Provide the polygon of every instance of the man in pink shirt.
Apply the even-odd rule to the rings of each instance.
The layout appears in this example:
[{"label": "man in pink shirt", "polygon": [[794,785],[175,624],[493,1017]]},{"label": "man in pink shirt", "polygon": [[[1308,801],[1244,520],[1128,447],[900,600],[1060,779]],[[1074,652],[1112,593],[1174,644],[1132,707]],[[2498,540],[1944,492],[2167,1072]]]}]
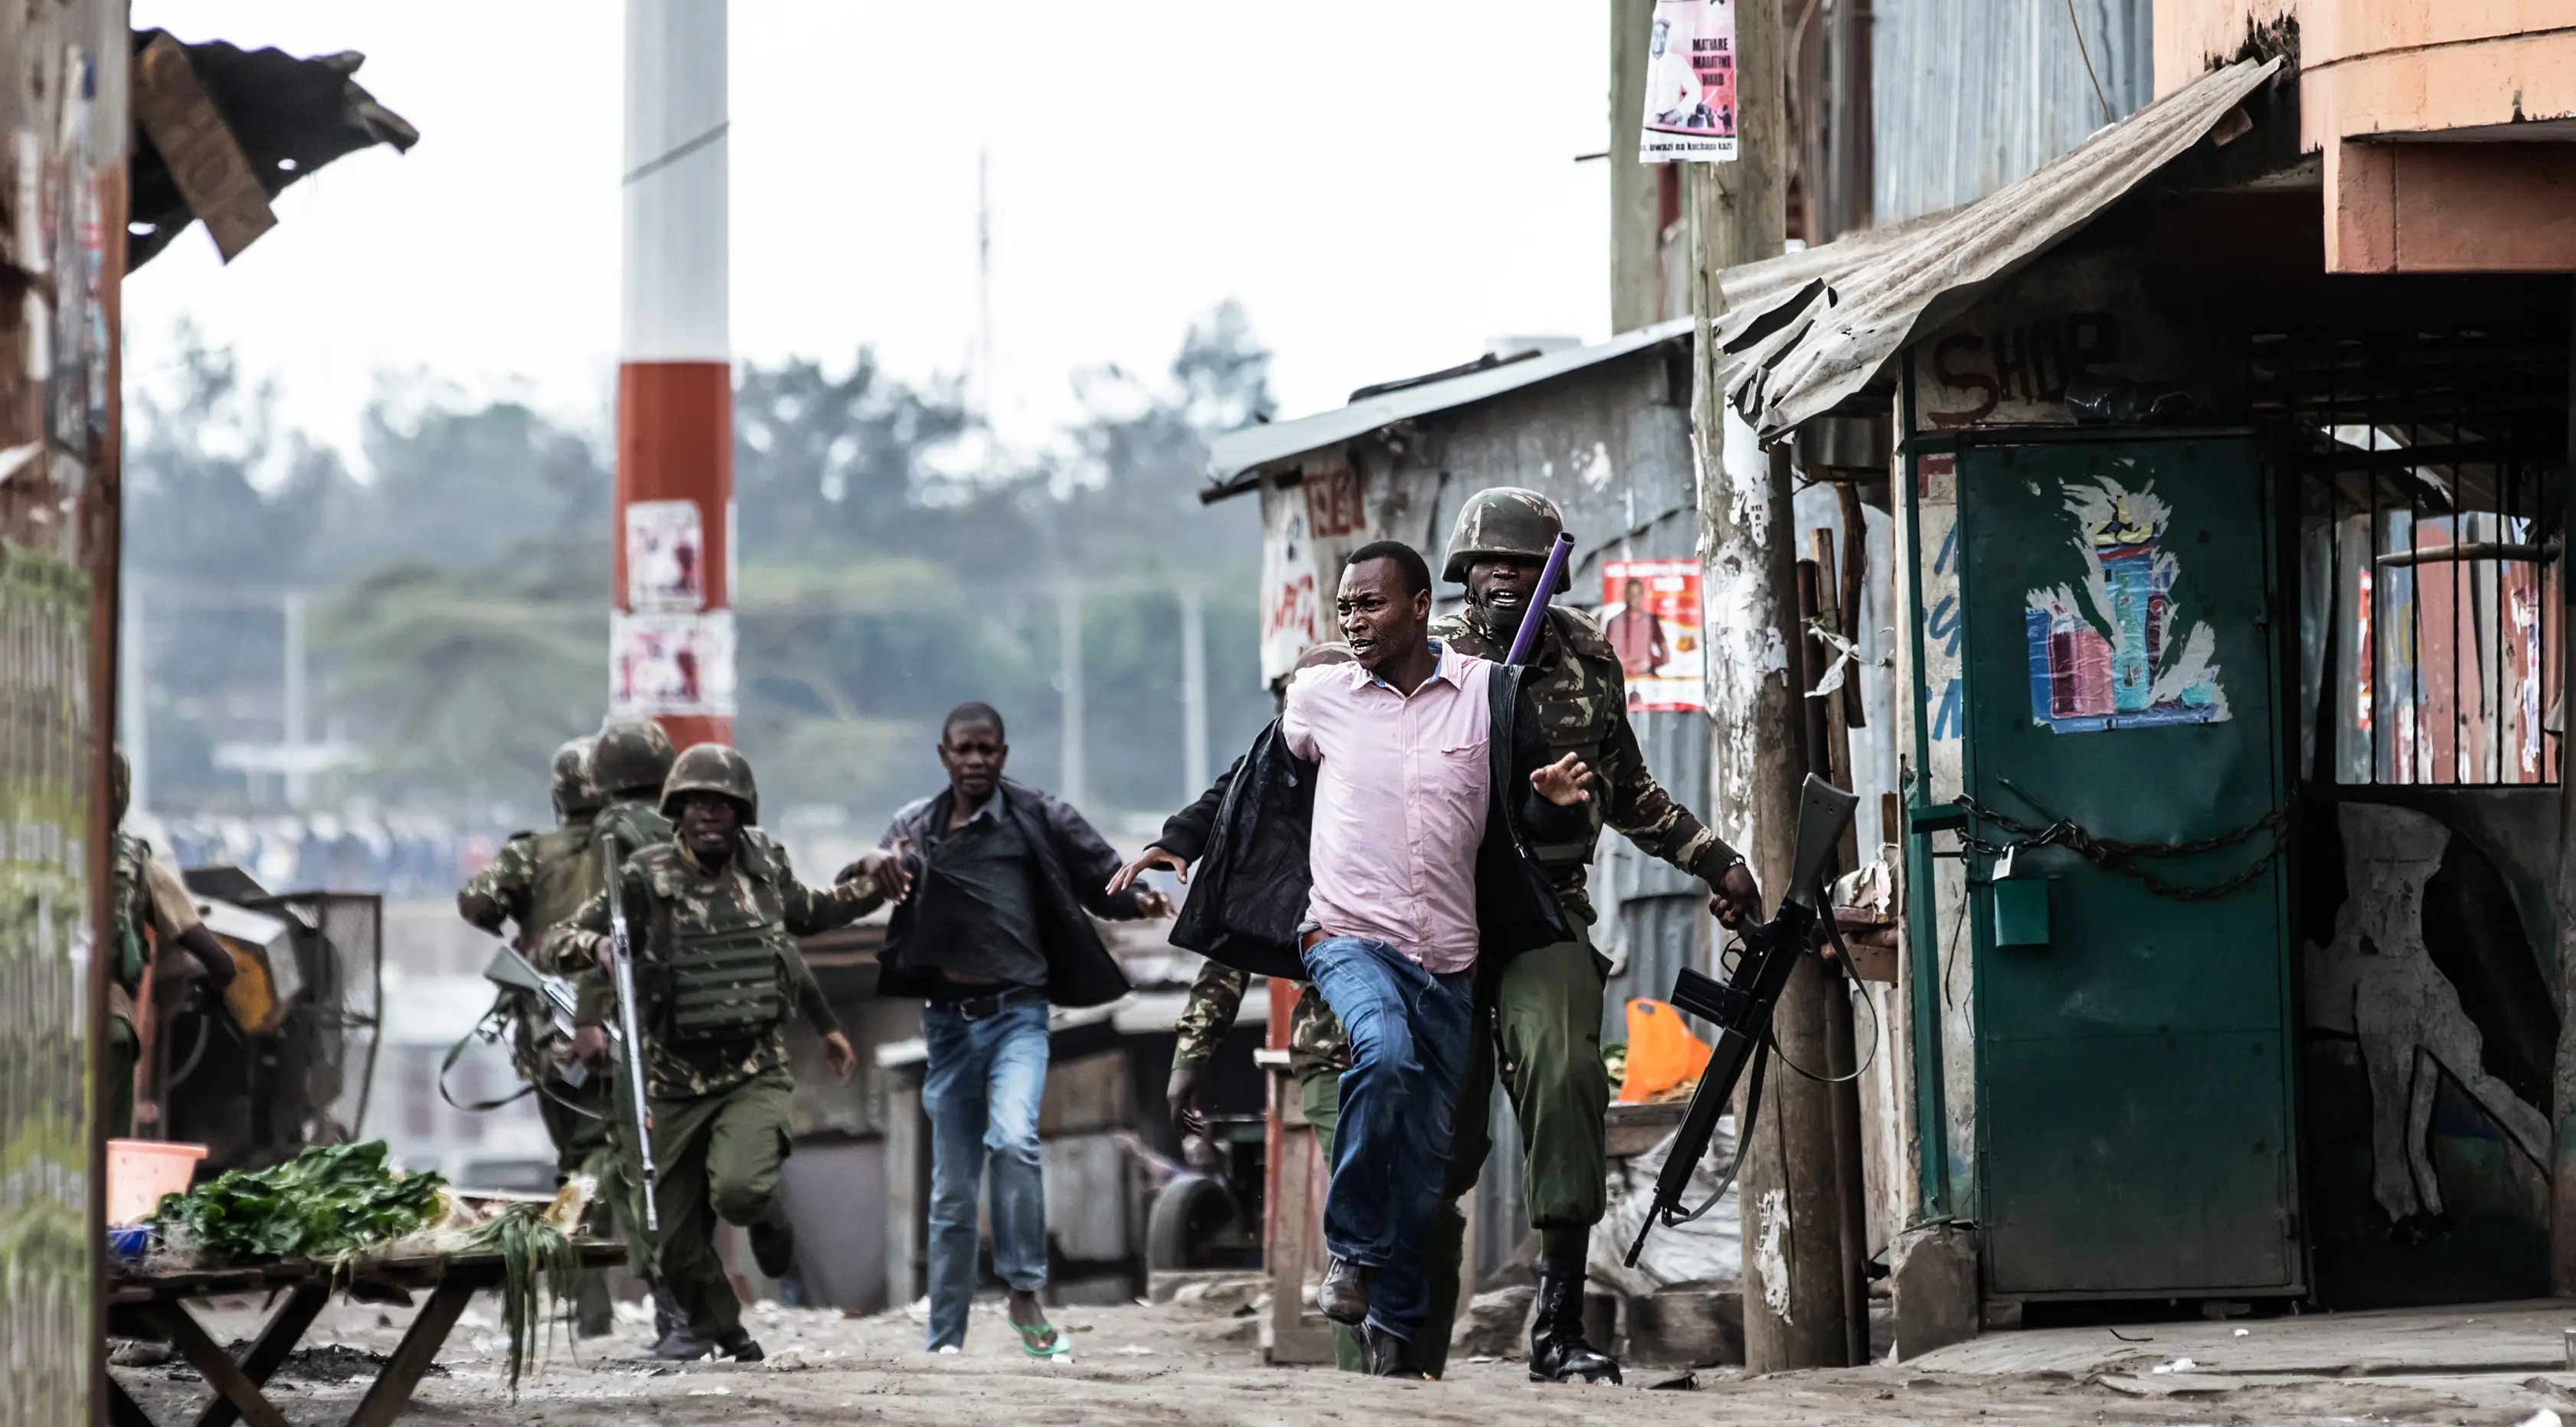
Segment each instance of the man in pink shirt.
[{"label": "man in pink shirt", "polygon": [[1542,885],[1543,907],[1496,894],[1498,883],[1520,893],[1531,878],[1530,843],[1578,821],[1593,775],[1572,754],[1551,762],[1535,717],[1521,717],[1517,673],[1430,639],[1431,575],[1419,553],[1391,540],[1361,547],[1346,566],[1336,600],[1341,629],[1357,661],[1304,670],[1290,685],[1278,732],[1289,753],[1316,766],[1308,860],[1310,887],[1299,942],[1306,971],[1348,1033],[1353,1061],[1341,1081],[1341,1114],[1324,1217],[1331,1262],[1318,1301],[1324,1313],[1361,1331],[1374,1371],[1391,1374],[1429,1306],[1421,1251],[1439,1207],[1460,1083],[1470,1047],[1472,983],[1481,947],[1538,945],[1536,926],[1497,928],[1497,915],[1531,923],[1563,915]]}]

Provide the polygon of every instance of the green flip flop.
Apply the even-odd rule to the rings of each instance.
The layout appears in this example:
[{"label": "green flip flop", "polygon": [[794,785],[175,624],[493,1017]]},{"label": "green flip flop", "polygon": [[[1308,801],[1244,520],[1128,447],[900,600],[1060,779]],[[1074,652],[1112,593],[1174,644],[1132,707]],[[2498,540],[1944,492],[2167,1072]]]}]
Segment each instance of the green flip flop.
[{"label": "green flip flop", "polygon": [[1072,1346],[1053,1325],[1044,1323],[1034,1326],[1025,1325],[1014,1322],[1011,1325],[1021,1337],[1024,1354],[1033,1359],[1071,1358]]}]

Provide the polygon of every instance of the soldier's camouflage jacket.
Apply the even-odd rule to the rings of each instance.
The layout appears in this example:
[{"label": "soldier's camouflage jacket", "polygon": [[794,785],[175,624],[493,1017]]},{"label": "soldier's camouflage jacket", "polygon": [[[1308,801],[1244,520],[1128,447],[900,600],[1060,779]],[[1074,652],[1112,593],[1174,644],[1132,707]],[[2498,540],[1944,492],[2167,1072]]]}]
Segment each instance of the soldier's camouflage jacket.
[{"label": "soldier's camouflage jacket", "polygon": [[[1568,912],[1588,922],[1595,916],[1585,884],[1594,847],[1605,823],[1645,851],[1713,885],[1738,855],[1661,787],[1647,766],[1628,717],[1624,674],[1615,653],[1591,618],[1579,611],[1552,606],[1526,685],[1553,750],[1576,753],[1595,775],[1594,796],[1584,805],[1590,829],[1582,841],[1534,848]],[[1497,661],[1508,655],[1510,640],[1486,629],[1474,605],[1432,621],[1431,634],[1466,653]]]},{"label": "soldier's camouflage jacket", "polygon": [[[785,851],[755,828],[744,828],[736,855],[721,872],[709,872],[675,843],[649,847],[629,858],[620,871],[622,904],[635,961],[640,1020],[647,1043],[647,1093],[658,1100],[719,1094],[766,1072],[789,1066],[783,1016],[762,1031],[735,1039],[680,1041],[667,1033],[669,984],[675,964],[692,949],[751,922],[778,921],[792,937],[809,935],[851,922],[875,907],[879,897],[864,884],[842,883],[820,891],[795,880]],[[611,926],[605,891],[548,935],[548,953],[557,964],[597,966]],[[782,938],[778,971],[781,1006],[802,1008],[819,1035],[839,1028],[800,953]],[[606,977],[594,973],[581,978],[580,1024],[615,1024],[618,1012]]]},{"label": "soldier's camouflage jacket", "polygon": [[[1204,962],[1178,1022],[1174,1067],[1201,1065],[1210,1059],[1237,1019],[1251,979],[1249,974],[1212,960]],[[1338,1072],[1349,1069],[1350,1051],[1346,1034],[1320,994],[1307,985],[1294,1006],[1289,1027],[1290,1068],[1301,1077],[1323,1071]]]}]

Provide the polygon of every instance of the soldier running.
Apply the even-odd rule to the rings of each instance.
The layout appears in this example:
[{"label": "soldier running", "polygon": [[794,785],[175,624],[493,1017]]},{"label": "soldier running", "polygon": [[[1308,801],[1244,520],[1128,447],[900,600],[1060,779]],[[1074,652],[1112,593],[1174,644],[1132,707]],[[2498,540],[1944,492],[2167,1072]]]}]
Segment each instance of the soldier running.
[{"label": "soldier running", "polygon": [[[543,975],[563,975],[545,950],[546,934],[569,917],[600,888],[599,855],[594,845],[594,822],[604,803],[591,771],[593,739],[581,738],[561,744],[550,762],[551,795],[559,826],[545,833],[522,831],[506,840],[490,864],[458,891],[457,906],[464,921],[499,937],[505,925],[516,924],[510,944]],[[617,1107],[612,1076],[587,1076],[578,1088],[564,1081],[563,1066],[571,1047],[557,1041],[552,1018],[535,998],[524,998],[515,1016],[512,1043],[514,1069],[536,1091],[538,1113],[557,1152],[557,1183],[577,1173],[594,1172],[616,1217],[623,1218],[622,1176],[616,1175],[610,1133]],[[595,1271],[583,1274],[575,1303],[575,1331],[582,1337],[604,1336],[614,1327],[605,1275]]]},{"label": "soldier running", "polygon": [[[820,997],[793,939],[848,923],[877,905],[875,891],[850,882],[819,891],[796,881],[783,848],[756,829],[757,791],[750,763],[731,746],[708,744],[681,753],[662,789],[661,812],[673,820],[674,840],[633,855],[619,870],[621,899],[631,932],[657,1177],[659,1275],[687,1319],[688,1340],[737,1361],[760,1361],[763,1350],[741,1325],[740,1307],[713,1243],[718,1218],[748,1228],[763,1271],[777,1276],[792,1260],[793,1241],[780,1212],[782,1169],[789,1147],[793,1087],[784,1026],[800,1004],[823,1043],[832,1070],[846,1084],[856,1070],[856,1053]],[[605,891],[552,934],[549,945],[560,964],[602,965],[611,927]],[[605,977],[585,977],[575,1050],[599,1065],[615,1010]],[[666,1344],[656,1354],[670,1357],[691,1343]]]},{"label": "soldier running", "polygon": [[[1555,750],[1574,753],[1596,773],[1601,794],[1585,805],[1589,831],[1580,839],[1534,849],[1577,932],[1577,939],[1523,954],[1479,986],[1524,1146],[1523,1197],[1531,1224],[1541,1235],[1538,1299],[1528,1349],[1534,1380],[1619,1379],[1619,1364],[1585,1341],[1581,1322],[1590,1234],[1605,1212],[1607,1073],[1599,1050],[1608,962],[1592,946],[1588,930],[1596,915],[1585,888],[1589,865],[1604,823],[1640,848],[1710,885],[1721,910],[1754,911],[1757,888],[1743,858],[1663,790],[1648,769],[1626,712],[1624,672],[1618,657],[1589,615],[1552,604],[1525,685]],[[1453,530],[1443,578],[1467,587],[1464,609],[1434,621],[1433,634],[1468,654],[1503,659],[1534,600],[1542,566],[1564,523],[1554,503],[1534,490],[1498,486],[1468,499]],[[1488,1147],[1486,1110],[1493,1076],[1471,1074],[1457,1118],[1456,1163],[1477,1164]]]}]

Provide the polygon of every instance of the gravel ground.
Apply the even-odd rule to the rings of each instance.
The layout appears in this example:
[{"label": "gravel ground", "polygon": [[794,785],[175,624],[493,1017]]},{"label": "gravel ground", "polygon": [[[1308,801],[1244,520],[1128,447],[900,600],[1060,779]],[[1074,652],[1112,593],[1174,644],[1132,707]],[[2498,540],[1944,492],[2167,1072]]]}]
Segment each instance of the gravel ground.
[{"label": "gravel ground", "polygon": [[[503,1377],[503,1343],[489,1302],[468,1311],[403,1422],[604,1427],[627,1424],[977,1424],[1242,1424],[1246,1427],[1321,1427],[1378,1421],[1425,1424],[1596,1423],[1621,1427],[1722,1423],[2415,1423],[2520,1424],[2549,1409],[2576,1423],[2576,1374],[2396,1378],[2008,1375],[1929,1373],[1896,1366],[1745,1377],[1733,1369],[1634,1371],[1626,1388],[1532,1385],[1516,1361],[1468,1361],[1440,1383],[1381,1383],[1324,1370],[1263,1367],[1249,1310],[1219,1302],[1057,1310],[1076,1347],[1071,1362],[1037,1363],[1020,1356],[996,1311],[979,1307],[966,1352],[934,1358],[919,1351],[919,1324],[901,1313],[852,1320],[831,1312],[754,1307],[749,1320],[772,1358],[762,1366],[705,1364],[676,1368],[637,1362],[645,1331],[626,1322],[617,1337],[570,1346],[561,1340],[513,1401]],[[270,1392],[295,1427],[340,1423],[365,1387],[366,1354],[391,1352],[409,1313],[342,1304],[327,1311]],[[168,1365],[113,1370],[159,1422],[186,1421],[206,1392],[191,1369]],[[254,1303],[206,1314],[218,1340],[249,1338],[261,1317]]]}]

